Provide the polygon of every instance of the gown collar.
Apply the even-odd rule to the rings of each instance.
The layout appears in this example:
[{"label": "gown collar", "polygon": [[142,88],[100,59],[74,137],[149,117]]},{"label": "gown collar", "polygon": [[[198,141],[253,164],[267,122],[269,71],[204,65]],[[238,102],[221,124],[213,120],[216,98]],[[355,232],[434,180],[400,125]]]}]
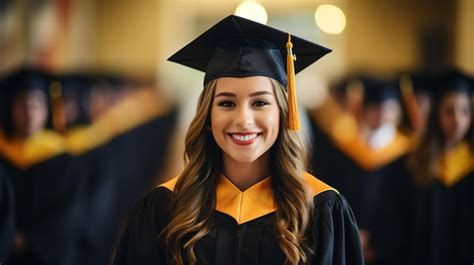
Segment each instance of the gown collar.
[{"label": "gown collar", "polygon": [[53,157],[66,152],[65,148],[64,139],[60,135],[53,131],[48,130],[44,130],[37,133],[33,136],[23,141],[9,141],[4,134],[0,131],[0,154],[17,167],[21,169],[26,169],[36,164],[40,163]]},{"label": "gown collar", "polygon": [[462,142],[451,150],[445,153],[441,156],[441,163],[439,163],[440,180],[445,186],[449,187],[453,186],[465,177],[472,171],[474,170],[474,157],[468,143]]},{"label": "gown collar", "polygon": [[[277,210],[271,186],[272,177],[268,177],[258,182],[244,191],[239,190],[234,184],[223,175],[221,174],[218,180],[216,191],[216,205],[215,210],[225,214],[233,218],[239,225],[253,220],[274,212]],[[304,171],[303,177],[313,197],[322,192],[329,190],[336,190],[308,173]],[[165,183],[159,186],[166,188],[171,191],[173,191],[178,178],[176,177]]]}]

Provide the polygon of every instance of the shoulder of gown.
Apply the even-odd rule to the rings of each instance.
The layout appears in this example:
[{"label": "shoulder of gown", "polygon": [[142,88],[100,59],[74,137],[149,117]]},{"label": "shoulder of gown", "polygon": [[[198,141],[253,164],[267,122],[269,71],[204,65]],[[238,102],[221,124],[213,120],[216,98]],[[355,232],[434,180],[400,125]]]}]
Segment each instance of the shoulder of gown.
[{"label": "shoulder of gown", "polygon": [[358,225],[353,212],[347,201],[343,195],[332,189],[314,195],[314,205],[311,235],[315,242],[311,247],[315,254],[317,260],[316,264],[333,265],[344,265],[348,264],[355,265],[364,264],[364,262],[359,235]]},{"label": "shoulder of gown", "polygon": [[164,187],[158,187],[148,193],[141,199],[137,203],[130,214],[125,228],[124,228],[120,242],[118,246],[113,265],[138,264],[165,264],[165,255],[160,247],[159,234],[166,225],[169,219],[169,215],[171,204],[172,192]]}]

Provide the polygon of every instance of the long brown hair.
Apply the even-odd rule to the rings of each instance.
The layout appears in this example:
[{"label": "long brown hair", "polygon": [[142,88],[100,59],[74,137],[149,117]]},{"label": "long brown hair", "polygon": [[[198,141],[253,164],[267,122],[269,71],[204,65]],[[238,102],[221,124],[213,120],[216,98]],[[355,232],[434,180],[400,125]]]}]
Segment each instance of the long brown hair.
[{"label": "long brown hair", "polygon": [[427,125],[421,138],[420,141],[412,153],[408,158],[407,162],[407,166],[411,173],[415,184],[419,186],[425,186],[430,184],[437,177],[438,171],[439,160],[445,148],[446,141],[439,123],[439,112],[442,101],[448,95],[454,93],[461,93],[468,97],[470,103],[471,119],[469,128],[464,137],[464,141],[468,142],[472,151],[474,147],[474,138],[472,133],[474,116],[472,98],[469,92],[461,87],[460,88],[452,87],[443,93],[435,97],[428,119]]},{"label": "long brown hair", "polygon": [[[213,80],[206,84],[199,98],[196,115],[193,119],[186,135],[185,144],[185,159],[186,165],[175,186],[173,205],[169,223],[160,234],[170,252],[173,264],[180,265],[184,264],[184,260],[181,254],[181,250],[185,250],[190,264],[195,264],[197,259],[194,250],[195,243],[210,232],[216,202],[215,193],[217,178],[221,170],[222,160],[221,152],[208,129],[210,125],[210,112],[213,102],[213,97],[217,81]],[[310,213],[312,209],[312,200],[305,186],[302,174],[306,167],[306,151],[298,133],[287,129],[288,106],[284,87],[277,81],[270,78],[280,111],[280,123],[279,134],[275,143],[270,150],[272,165],[272,187],[277,208],[276,217],[276,235],[281,249],[286,257],[285,264],[298,264],[302,262],[307,262],[305,238],[304,236],[310,221]]]}]

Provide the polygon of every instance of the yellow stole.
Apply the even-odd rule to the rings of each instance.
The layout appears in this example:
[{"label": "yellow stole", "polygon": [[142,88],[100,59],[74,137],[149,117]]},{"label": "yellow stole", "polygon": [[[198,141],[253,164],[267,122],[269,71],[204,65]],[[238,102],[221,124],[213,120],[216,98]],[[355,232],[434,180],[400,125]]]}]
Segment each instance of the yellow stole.
[{"label": "yellow stole", "polygon": [[474,155],[471,150],[467,142],[462,142],[448,152],[444,153],[441,157],[438,170],[439,170],[439,179],[445,186],[449,187],[453,186],[461,180],[468,175],[468,173],[474,170]]},{"label": "yellow stole", "polygon": [[66,145],[68,152],[74,155],[80,155],[100,146],[106,143],[110,139],[106,134],[102,132],[98,126],[91,125],[89,126],[83,126],[74,128],[69,131],[65,137],[66,141]]},{"label": "yellow stole", "polygon": [[[276,211],[276,207],[273,194],[271,187],[271,177],[268,177],[260,181],[244,191],[241,191],[229,180],[225,176],[221,175],[218,181],[216,189],[216,205],[215,210],[228,215],[234,219],[239,225],[250,221],[271,213]],[[337,191],[331,187],[310,174],[305,172],[303,177],[313,196],[328,190],[332,190]],[[168,190],[173,191],[179,177],[176,177],[160,185]]]},{"label": "yellow stole", "polygon": [[332,141],[335,146],[365,170],[374,170],[387,164],[408,152],[413,145],[413,140],[399,132],[397,134],[391,143],[382,149],[374,150],[360,137],[359,130],[356,119],[350,114],[344,111],[339,107],[337,102],[333,98],[329,96],[323,106],[318,109],[314,110],[310,114],[312,118]]},{"label": "yellow stole", "polygon": [[26,169],[34,165],[47,160],[55,156],[65,152],[65,147],[64,138],[60,135],[53,131],[48,130],[44,130],[37,133],[31,137],[23,141],[11,141],[7,140],[4,134],[0,133],[0,154],[17,167],[21,169]]},{"label": "yellow stole", "polygon": [[134,91],[128,96],[105,111],[92,125],[76,128],[67,133],[66,140],[67,148],[70,153],[75,155],[79,155],[87,152],[106,143],[115,137],[140,126],[167,112],[169,108],[169,104],[157,98],[157,92],[152,88],[145,88]]}]

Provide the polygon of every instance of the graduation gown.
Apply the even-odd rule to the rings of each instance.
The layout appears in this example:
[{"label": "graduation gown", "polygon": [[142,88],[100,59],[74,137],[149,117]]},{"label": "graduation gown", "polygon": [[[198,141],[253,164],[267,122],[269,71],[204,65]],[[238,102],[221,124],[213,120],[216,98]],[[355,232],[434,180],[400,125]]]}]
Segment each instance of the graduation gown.
[{"label": "graduation gown", "polygon": [[[269,264],[284,264],[284,255],[278,244],[275,232],[275,211],[270,184],[271,178],[266,178],[243,192],[236,187],[225,177],[221,176],[216,189],[216,209],[213,216],[213,224],[210,233],[196,243],[197,264]],[[314,208],[311,219],[311,224],[307,232],[309,248],[313,250],[313,254],[308,253],[309,264],[332,264],[336,265],[349,264],[355,265],[363,263],[356,222],[351,209],[344,197],[327,185],[305,172],[305,178],[314,195]],[[150,192],[138,202],[130,216],[117,251],[114,262],[115,265],[136,264],[169,264],[169,254],[166,248],[158,236],[169,220],[171,202],[173,197],[175,178]],[[183,251],[183,257],[187,257]]]},{"label": "graduation gown", "polygon": [[[74,156],[75,172],[81,172],[85,177],[85,186],[83,204],[85,224],[81,229],[80,249],[80,264],[109,264],[113,250],[118,239],[119,230],[139,195],[149,188],[161,165],[167,150],[169,139],[173,130],[176,118],[176,112],[172,111],[159,116],[156,108],[144,109],[132,108],[129,112],[128,116],[120,118],[119,114],[125,112],[123,106],[119,105],[114,108],[97,122],[87,127],[77,128],[68,135],[68,149]],[[148,94],[139,94],[139,99],[135,96],[120,104],[124,105],[143,103],[142,96],[152,96]],[[140,113],[130,114],[134,110]],[[150,102],[144,106],[150,106]],[[120,124],[114,124],[119,120]]]},{"label": "graduation gown", "polygon": [[334,123],[333,128],[324,128],[319,124],[313,120],[310,122],[314,145],[311,163],[313,169],[321,179],[337,189],[346,197],[355,213],[360,228],[370,231],[373,224],[377,221],[374,217],[374,212],[377,199],[379,192],[379,187],[386,177],[397,165],[396,161],[409,150],[410,144],[409,139],[398,132],[391,142],[385,147],[379,150],[372,150],[358,135],[357,127],[350,122],[346,123],[348,117],[344,117]]},{"label": "graduation gown", "polygon": [[15,231],[14,222],[14,211],[13,192],[9,180],[4,172],[1,163],[0,165],[0,263],[6,263],[6,260],[9,255],[12,248],[14,232]]},{"label": "graduation gown", "polygon": [[5,165],[6,174],[10,177],[14,195],[16,219],[15,220],[16,232],[23,234],[26,242],[24,252],[9,257],[9,264],[58,264],[64,265],[73,264],[76,258],[78,228],[82,222],[80,211],[80,189],[82,185],[82,179],[71,170],[71,157],[65,153],[63,138],[54,132],[45,130],[40,132],[23,142],[6,142],[4,138],[0,137],[3,142],[2,159]]},{"label": "graduation gown", "polygon": [[441,167],[437,178],[429,186],[420,186],[415,184],[409,171],[404,167],[406,158],[400,159],[399,165],[383,185],[376,216],[379,221],[374,228],[373,237],[377,260],[377,264],[391,264],[452,265],[471,264],[474,260],[474,157],[466,144],[462,144],[445,155],[445,165]]}]

